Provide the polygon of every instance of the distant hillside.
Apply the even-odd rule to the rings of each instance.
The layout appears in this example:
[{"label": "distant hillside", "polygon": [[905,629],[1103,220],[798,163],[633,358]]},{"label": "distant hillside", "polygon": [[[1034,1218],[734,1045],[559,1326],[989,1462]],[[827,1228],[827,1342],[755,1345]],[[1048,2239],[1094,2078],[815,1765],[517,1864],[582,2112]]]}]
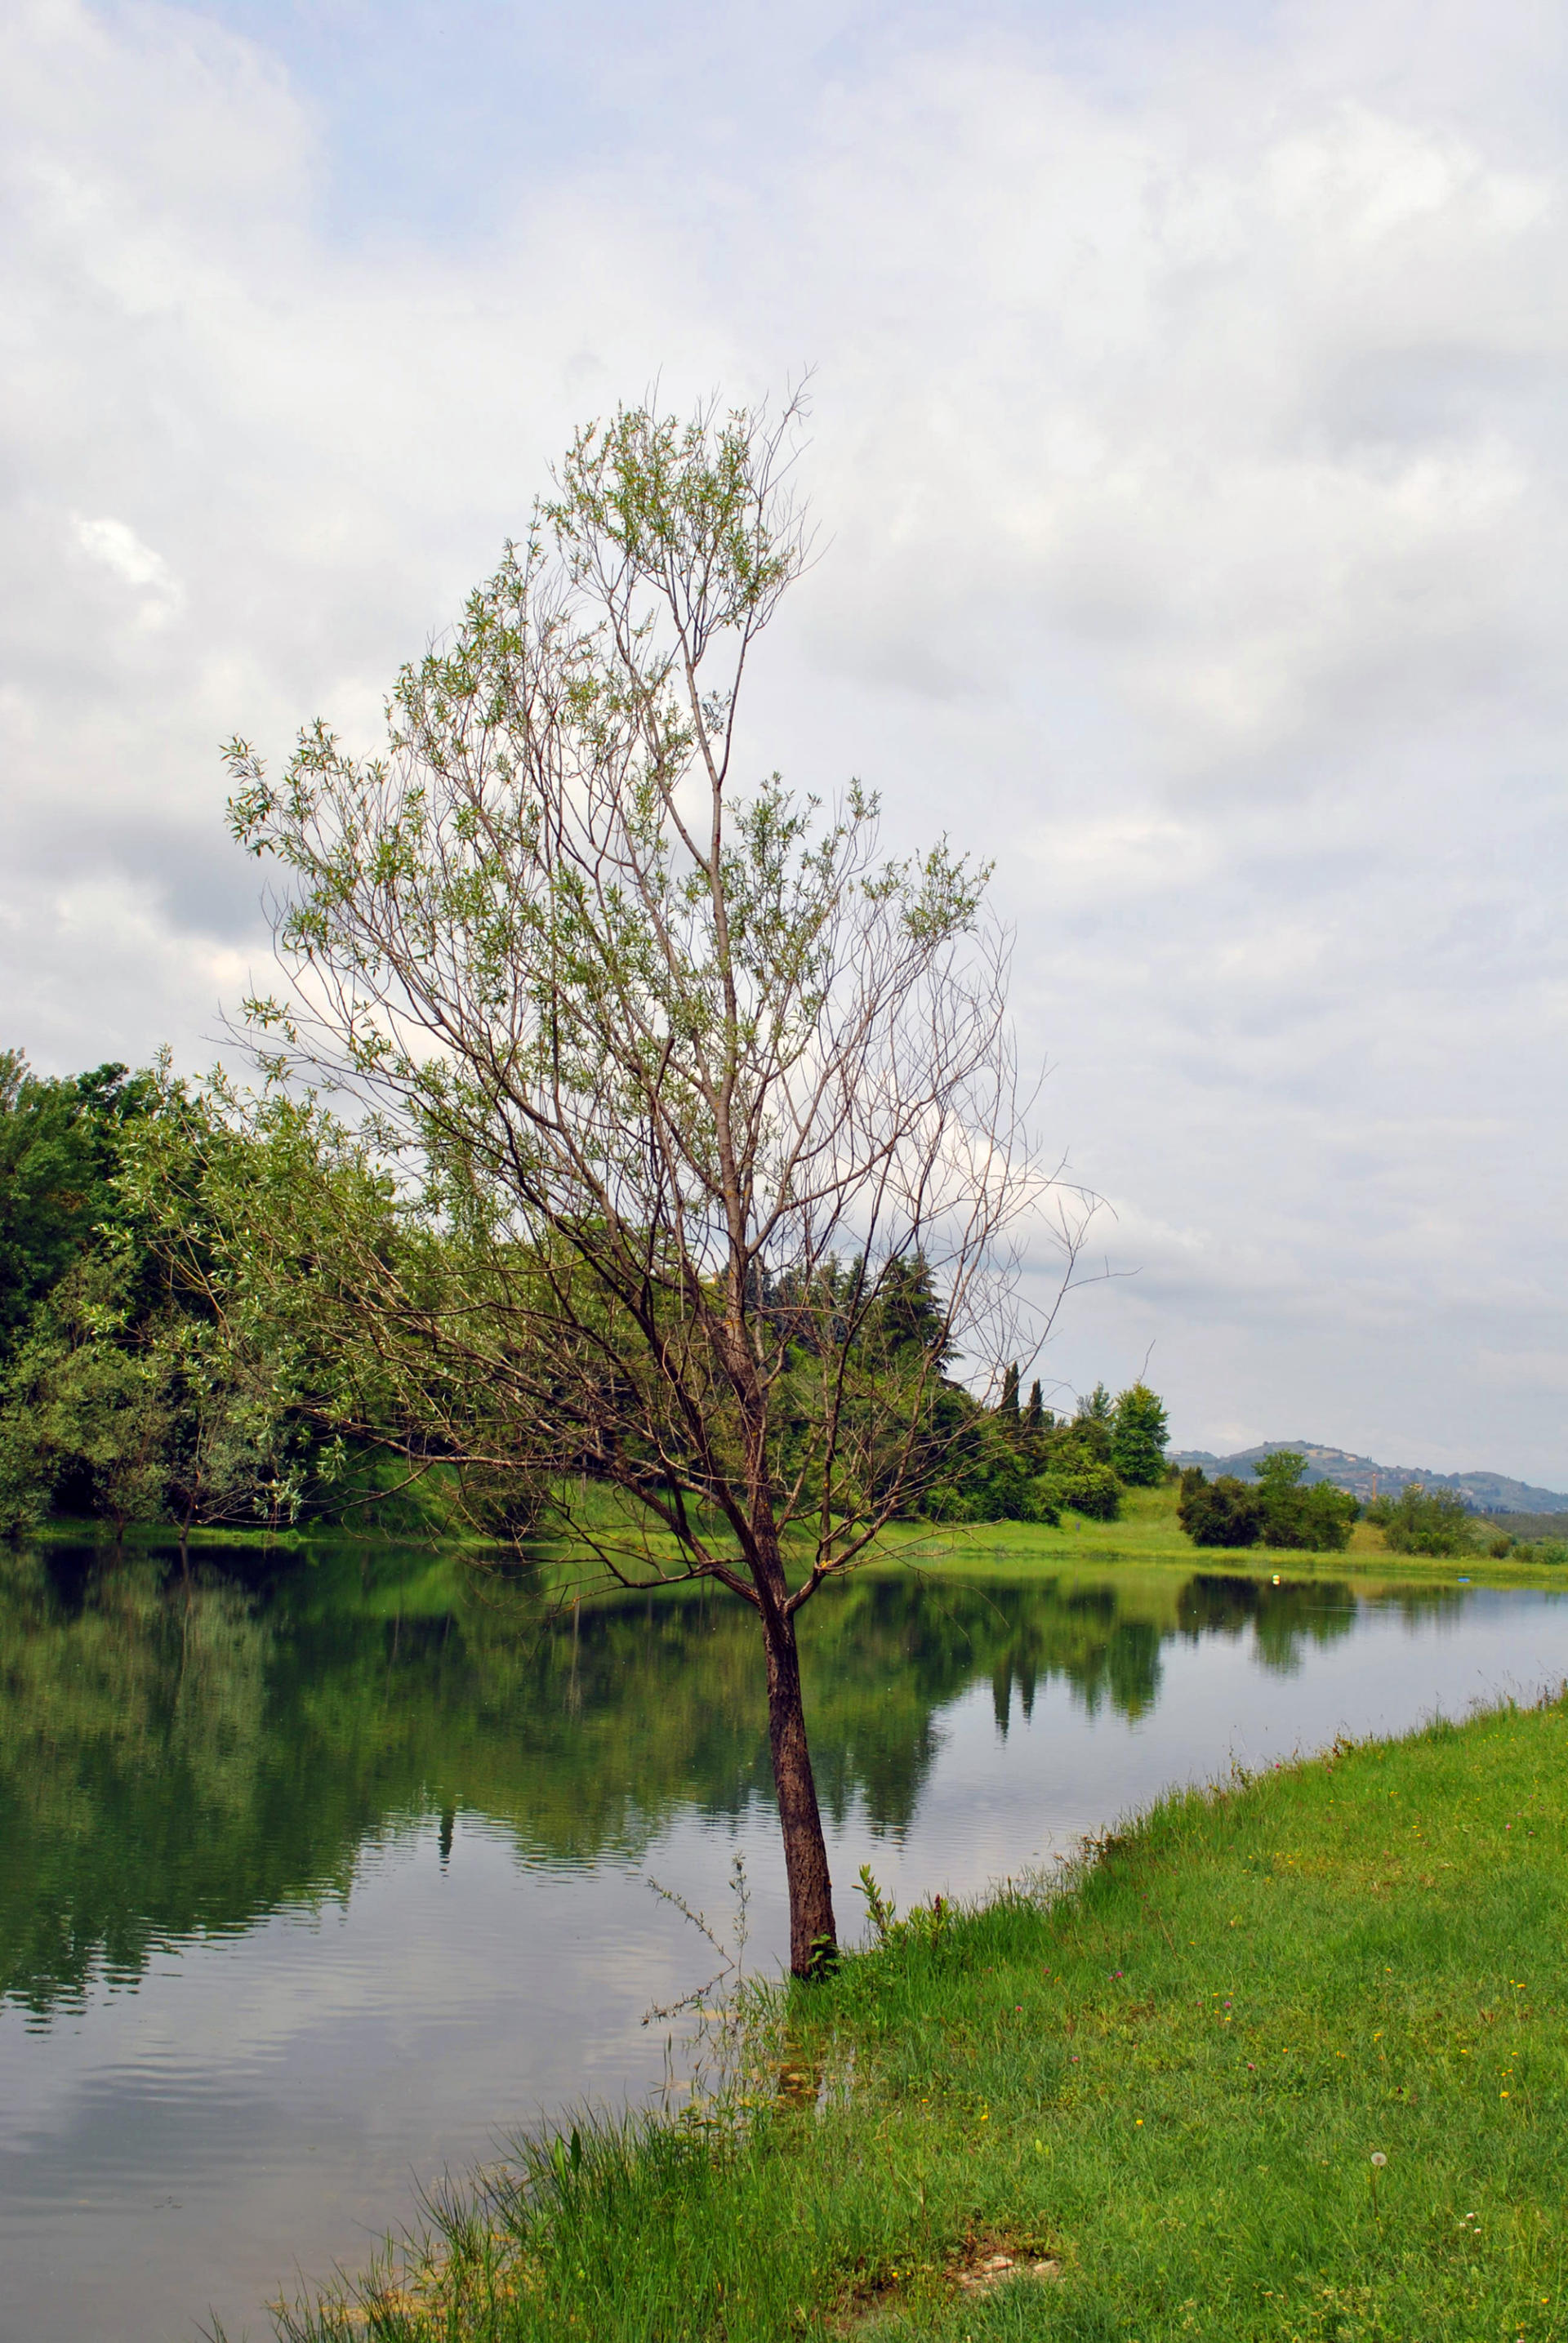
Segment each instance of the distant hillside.
[{"label": "distant hillside", "polygon": [[1307,1481],[1328,1481],[1365,1501],[1376,1494],[1395,1494],[1413,1481],[1429,1489],[1453,1491],[1473,1512],[1547,1514],[1568,1513],[1568,1493],[1543,1489],[1491,1471],[1442,1473],[1418,1467],[1382,1464],[1370,1458],[1304,1440],[1267,1442],[1223,1458],[1198,1450],[1176,1453],[1171,1460],[1180,1465],[1201,1465],[1208,1473],[1229,1473],[1244,1479],[1252,1477],[1257,1461],[1282,1449],[1297,1450],[1308,1458]]}]

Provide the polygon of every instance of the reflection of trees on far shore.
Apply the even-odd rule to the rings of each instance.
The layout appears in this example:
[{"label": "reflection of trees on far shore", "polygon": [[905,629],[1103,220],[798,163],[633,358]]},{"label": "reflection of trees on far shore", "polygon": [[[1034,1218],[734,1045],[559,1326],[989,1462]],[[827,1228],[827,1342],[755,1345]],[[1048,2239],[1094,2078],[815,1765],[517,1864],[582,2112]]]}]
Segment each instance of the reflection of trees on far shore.
[{"label": "reflection of trees on far shore", "polygon": [[[361,1848],[401,1827],[438,1816],[447,1849],[457,1812],[479,1813],[511,1830],[522,1853],[563,1863],[639,1859],[651,1835],[678,1810],[733,1818],[771,1795],[760,1665],[750,1623],[729,1596],[625,1597],[561,1611],[524,1584],[426,1550],[365,1545],[315,1553],[271,1574],[253,1557],[181,1569],[172,1555],[56,1548],[0,1563],[0,1991],[39,2015],[78,2002],[95,1975],[134,1980],[160,1942],[247,1927],[269,1912],[347,1896]],[[1267,1664],[1291,1667],[1304,1637],[1325,1644],[1349,1632],[1355,1605],[1343,1585],[1201,1574],[1184,1583],[963,1582],[908,1571],[855,1577],[808,1614],[803,1656],[820,1790],[835,1821],[859,1809],[879,1832],[910,1828],[941,1743],[943,1714],[974,1684],[988,1684],[1000,1735],[1029,1720],[1044,1686],[1062,1684],[1086,1712],[1138,1718],[1158,1699],[1164,1640],[1251,1631]],[[1411,1597],[1423,1617],[1455,1593],[1422,1588]]]},{"label": "reflection of trees on far shore", "polygon": [[1271,1669],[1288,1674],[1299,1667],[1303,1641],[1324,1645],[1339,1641],[1353,1629],[1357,1599],[1348,1584],[1317,1579],[1282,1580],[1279,1585],[1236,1574],[1196,1574],[1182,1589],[1178,1604],[1179,1626],[1185,1638],[1197,1643],[1206,1634],[1221,1634],[1233,1638],[1251,1627],[1260,1661]]},{"label": "reflection of trees on far shore", "polygon": [[1395,1612],[1412,1631],[1429,1625],[1435,1618],[1455,1620],[1470,1598],[1458,1585],[1414,1583],[1382,1590],[1374,1602],[1377,1609]]},{"label": "reflection of trees on far shore", "polygon": [[[1316,1577],[1283,1578],[1280,1584],[1238,1574],[1198,1573],[1185,1583],[1178,1601],[1178,1624],[1182,1635],[1194,1642],[1211,1633],[1236,1638],[1251,1626],[1261,1662],[1270,1668],[1289,1674],[1300,1666],[1302,1644],[1332,1644],[1349,1634],[1355,1624],[1358,1594],[1347,1584]],[[1457,1617],[1468,1598],[1463,1589],[1449,1584],[1411,1583],[1383,1588],[1358,1598],[1368,1609],[1396,1612],[1413,1631],[1440,1616]]]}]

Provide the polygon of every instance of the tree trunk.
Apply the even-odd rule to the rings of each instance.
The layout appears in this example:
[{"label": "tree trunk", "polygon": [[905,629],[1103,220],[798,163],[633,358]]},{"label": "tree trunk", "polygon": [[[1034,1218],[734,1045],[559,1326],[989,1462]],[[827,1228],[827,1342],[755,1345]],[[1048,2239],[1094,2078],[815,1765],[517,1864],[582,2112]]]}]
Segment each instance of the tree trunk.
[{"label": "tree trunk", "polygon": [[764,1600],[762,1617],[767,1662],[770,1751],[782,1832],[790,1913],[790,1970],[803,1979],[819,1975],[836,1952],[836,1931],[829,1865],[806,1730],[794,1621],[779,1605]]}]

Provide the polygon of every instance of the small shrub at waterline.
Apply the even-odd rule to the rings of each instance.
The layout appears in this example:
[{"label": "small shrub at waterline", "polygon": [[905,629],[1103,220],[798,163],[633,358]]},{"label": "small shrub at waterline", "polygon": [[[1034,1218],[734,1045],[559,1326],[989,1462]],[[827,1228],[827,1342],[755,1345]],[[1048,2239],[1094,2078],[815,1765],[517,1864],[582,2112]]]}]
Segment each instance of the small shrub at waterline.
[{"label": "small shrub at waterline", "polygon": [[1386,1544],[1391,1551],[1440,1557],[1470,1554],[1475,1548],[1475,1522],[1456,1494],[1447,1491],[1428,1491],[1411,1482],[1395,1500],[1375,1500],[1369,1509],[1369,1518],[1382,1527]]}]

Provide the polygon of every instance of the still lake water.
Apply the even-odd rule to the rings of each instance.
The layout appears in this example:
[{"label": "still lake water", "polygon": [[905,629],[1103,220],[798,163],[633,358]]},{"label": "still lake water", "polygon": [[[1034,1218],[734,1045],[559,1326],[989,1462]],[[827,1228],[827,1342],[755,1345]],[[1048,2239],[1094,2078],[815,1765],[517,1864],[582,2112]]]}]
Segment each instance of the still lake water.
[{"label": "still lake water", "polygon": [[[496,2156],[508,2129],[577,2105],[644,2099],[681,2070],[681,2040],[642,2016],[703,1982],[707,1947],[648,1885],[650,1875],[729,1926],[730,1865],[742,1855],[753,1890],[751,1966],[775,1967],[787,1938],[755,1638],[729,1598],[618,1602],[562,1620],[508,1586],[429,1553],[383,1547],[330,1554],[271,1576],[64,1552],[0,1562],[0,2343],[188,2343],[215,2312],[233,2339],[267,2336],[266,2297],[363,2261],[387,2228],[415,2216],[419,2185]],[[1172,1785],[1279,1756],[1568,1679],[1568,1599],[1461,1585],[1351,1586],[1326,1574],[1271,1585],[1187,1570],[1111,1569],[1028,1581],[862,1576],[807,1614],[807,1688],[844,1932],[858,1925],[850,1883],[863,1860],[900,1901],[973,1891],[1059,1853]]]}]

